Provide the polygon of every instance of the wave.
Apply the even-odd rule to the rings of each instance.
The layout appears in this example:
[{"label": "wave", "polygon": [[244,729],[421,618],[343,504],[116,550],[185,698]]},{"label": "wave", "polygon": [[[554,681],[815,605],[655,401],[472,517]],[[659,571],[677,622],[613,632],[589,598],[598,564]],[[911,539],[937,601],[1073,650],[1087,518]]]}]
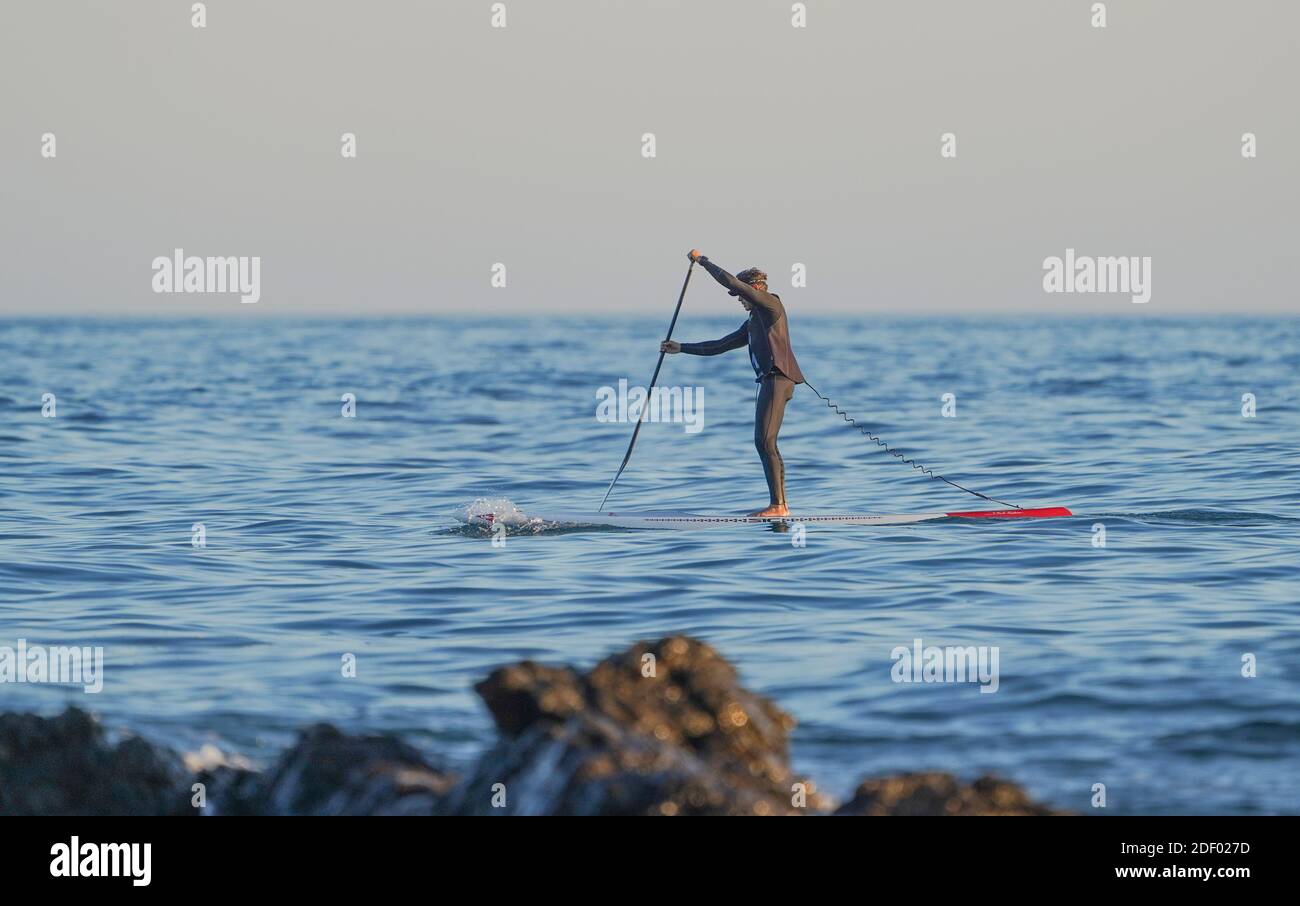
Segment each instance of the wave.
[{"label": "wave", "polygon": [[1187,509],[1165,510],[1125,513],[1118,512],[1097,514],[1092,517],[1076,514],[1086,518],[1119,518],[1155,524],[1220,525],[1284,524],[1300,523],[1300,518],[1247,511],[1204,509]]}]

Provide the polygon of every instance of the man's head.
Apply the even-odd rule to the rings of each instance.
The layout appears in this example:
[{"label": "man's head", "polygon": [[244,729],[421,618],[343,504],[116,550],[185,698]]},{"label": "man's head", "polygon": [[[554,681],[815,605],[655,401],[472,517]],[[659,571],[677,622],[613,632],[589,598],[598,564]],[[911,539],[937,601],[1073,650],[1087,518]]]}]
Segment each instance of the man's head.
[{"label": "man's head", "polygon": [[[758,267],[750,267],[736,274],[737,279],[758,289],[767,292],[767,274]],[[748,300],[741,297],[742,304],[747,311],[751,309],[751,304]]]}]

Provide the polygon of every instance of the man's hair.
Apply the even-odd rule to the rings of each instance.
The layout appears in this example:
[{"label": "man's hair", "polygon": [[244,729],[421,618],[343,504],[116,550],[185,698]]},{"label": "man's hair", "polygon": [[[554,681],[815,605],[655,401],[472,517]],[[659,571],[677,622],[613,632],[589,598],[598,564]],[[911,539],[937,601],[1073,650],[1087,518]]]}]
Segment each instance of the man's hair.
[{"label": "man's hair", "polygon": [[767,274],[758,267],[750,267],[736,274],[737,279],[750,285],[754,285],[761,284],[766,286],[767,282]]}]

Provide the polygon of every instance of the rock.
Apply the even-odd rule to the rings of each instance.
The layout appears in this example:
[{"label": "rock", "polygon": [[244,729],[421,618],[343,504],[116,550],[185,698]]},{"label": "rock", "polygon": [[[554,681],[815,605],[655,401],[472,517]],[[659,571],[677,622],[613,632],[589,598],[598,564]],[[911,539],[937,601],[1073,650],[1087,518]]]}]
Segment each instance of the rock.
[{"label": "rock", "polygon": [[449,774],[427,762],[418,750],[390,735],[348,736],[327,723],[310,726],[272,768],[262,774],[225,764],[200,774],[198,780],[208,785],[208,814],[233,815],[433,815],[453,783]]},{"label": "rock", "polygon": [[[130,736],[114,746],[91,715],[74,707],[55,718],[0,713],[0,815],[193,815],[191,784],[204,784],[204,815],[554,814],[559,815],[775,815],[824,813],[831,807],[811,782],[791,774],[787,739],[795,721],[767,699],[741,687],[733,667],[706,644],[681,636],[635,645],[584,672],[526,662],[498,668],[476,686],[501,734],[460,784],[413,747],[391,735],[347,735],[329,724],[312,725],[263,773],[209,745],[183,760],[174,751]],[[1019,786],[988,776],[968,785],[945,773],[918,773],[865,781],[836,815],[1063,815],[1031,800]]]},{"label": "rock", "polygon": [[640,644],[605,660],[587,673],[526,662],[498,669],[476,686],[503,736],[480,760],[450,799],[449,808],[458,814],[644,815],[655,814],[799,814],[807,809],[795,806],[796,784],[803,784],[808,810],[825,807],[811,783],[794,777],[789,770],[787,736],[795,721],[768,700],[741,687],[734,669],[707,644],[679,636]]},{"label": "rock", "polygon": [[987,775],[967,785],[948,773],[908,773],[908,774],[864,781],[858,788],[853,799],[835,811],[835,815],[862,816],[895,816],[1052,815],[1071,814],[1055,811],[1032,801],[1024,790],[1015,784]]},{"label": "rock", "polygon": [[172,815],[195,814],[188,806],[189,778],[177,753],[131,736],[115,746],[109,744],[101,726],[90,714],[72,706],[60,715],[49,719],[32,714],[0,713],[0,815]]}]

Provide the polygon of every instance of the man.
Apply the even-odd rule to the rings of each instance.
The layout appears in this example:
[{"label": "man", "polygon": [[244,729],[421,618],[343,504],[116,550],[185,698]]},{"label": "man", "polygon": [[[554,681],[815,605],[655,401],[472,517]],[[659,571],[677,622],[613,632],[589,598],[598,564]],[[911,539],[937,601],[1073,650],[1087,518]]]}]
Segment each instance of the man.
[{"label": "man", "polygon": [[769,507],[748,515],[761,517],[788,516],[784,487],[784,465],[777,446],[777,440],[787,402],[792,398],[795,385],[805,382],[791,348],[786,312],[779,297],[768,291],[766,274],[758,268],[750,268],[734,276],[711,262],[697,250],[692,250],[687,257],[699,263],[734,296],[738,296],[750,317],[738,330],[718,340],[700,343],[679,343],[670,339],[661,343],[661,352],[710,356],[747,346],[759,389],[756,407],[754,441],[762,463],[769,491]]}]

